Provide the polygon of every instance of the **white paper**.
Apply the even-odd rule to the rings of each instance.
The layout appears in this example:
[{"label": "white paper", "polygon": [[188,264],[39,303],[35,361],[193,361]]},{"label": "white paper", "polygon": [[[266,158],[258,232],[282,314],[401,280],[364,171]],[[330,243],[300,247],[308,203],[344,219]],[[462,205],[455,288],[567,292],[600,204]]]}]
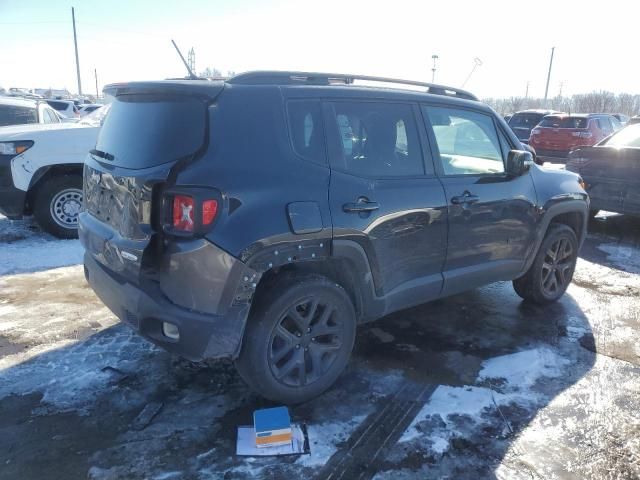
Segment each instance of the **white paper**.
[{"label": "white paper", "polygon": [[292,440],[289,444],[269,447],[257,447],[255,441],[255,431],[253,426],[239,426],[237,430],[237,443],[236,454],[240,456],[266,456],[283,455],[300,454],[304,453],[304,435],[301,428],[297,425],[292,425]]}]

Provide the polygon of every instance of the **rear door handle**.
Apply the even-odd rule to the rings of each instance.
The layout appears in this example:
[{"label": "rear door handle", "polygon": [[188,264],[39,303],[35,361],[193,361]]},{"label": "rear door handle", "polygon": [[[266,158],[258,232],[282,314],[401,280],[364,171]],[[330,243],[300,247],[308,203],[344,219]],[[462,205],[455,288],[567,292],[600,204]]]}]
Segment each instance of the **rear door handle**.
[{"label": "rear door handle", "polygon": [[347,213],[356,213],[369,212],[374,211],[380,209],[379,203],[366,200],[359,200],[358,202],[352,203],[347,203],[343,205],[343,211]]},{"label": "rear door handle", "polygon": [[479,197],[470,193],[471,192],[465,191],[463,195],[451,197],[451,203],[456,205],[463,204],[471,204],[475,203],[479,201]]}]

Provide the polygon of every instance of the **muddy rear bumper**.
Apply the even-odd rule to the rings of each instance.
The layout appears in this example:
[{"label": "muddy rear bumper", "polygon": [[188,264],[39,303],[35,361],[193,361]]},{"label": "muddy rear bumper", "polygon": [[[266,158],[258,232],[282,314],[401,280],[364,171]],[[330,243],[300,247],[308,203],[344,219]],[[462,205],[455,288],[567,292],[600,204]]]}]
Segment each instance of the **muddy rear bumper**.
[{"label": "muddy rear bumper", "polygon": [[[158,283],[150,280],[140,285],[136,285],[99,263],[88,253],[84,255],[84,270],[87,281],[104,304],[122,321],[130,325],[143,336],[164,349],[193,361],[209,358],[236,357],[239,351],[250,304],[246,302],[230,305],[223,315],[199,312],[176,305],[163,293]],[[163,322],[171,323],[178,328],[179,336],[177,340],[167,337],[163,332]]]}]

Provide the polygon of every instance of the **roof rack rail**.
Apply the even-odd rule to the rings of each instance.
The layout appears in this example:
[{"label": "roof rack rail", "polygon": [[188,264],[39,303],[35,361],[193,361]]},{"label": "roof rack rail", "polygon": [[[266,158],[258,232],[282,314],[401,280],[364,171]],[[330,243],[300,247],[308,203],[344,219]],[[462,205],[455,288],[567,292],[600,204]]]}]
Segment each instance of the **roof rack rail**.
[{"label": "roof rack rail", "polygon": [[286,71],[251,71],[242,73],[230,78],[226,82],[231,84],[254,85],[268,84],[273,85],[294,85],[298,84],[317,85],[353,84],[355,80],[426,87],[428,93],[455,97],[472,100],[479,100],[476,96],[469,92],[461,89],[442,85],[416,81],[364,75]]}]

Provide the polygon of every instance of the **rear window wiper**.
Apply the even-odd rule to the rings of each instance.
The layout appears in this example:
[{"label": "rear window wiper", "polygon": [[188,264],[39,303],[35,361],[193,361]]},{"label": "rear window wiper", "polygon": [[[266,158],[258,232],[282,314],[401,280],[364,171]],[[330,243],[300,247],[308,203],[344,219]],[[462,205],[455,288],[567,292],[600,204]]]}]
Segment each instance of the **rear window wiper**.
[{"label": "rear window wiper", "polygon": [[93,155],[104,159],[110,161],[112,161],[116,158],[111,154],[96,149],[92,149],[89,153]]}]

